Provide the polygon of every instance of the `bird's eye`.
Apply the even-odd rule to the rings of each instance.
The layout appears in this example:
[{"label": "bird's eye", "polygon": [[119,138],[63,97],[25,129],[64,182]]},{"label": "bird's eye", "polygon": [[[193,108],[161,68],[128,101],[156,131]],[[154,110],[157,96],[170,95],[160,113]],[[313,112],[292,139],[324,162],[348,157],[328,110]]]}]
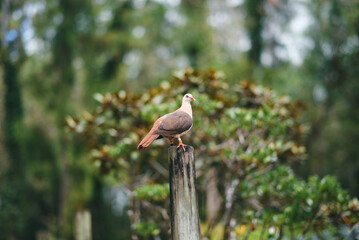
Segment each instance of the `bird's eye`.
[{"label": "bird's eye", "polygon": [[190,96],[186,95],[186,99],[187,98]]}]

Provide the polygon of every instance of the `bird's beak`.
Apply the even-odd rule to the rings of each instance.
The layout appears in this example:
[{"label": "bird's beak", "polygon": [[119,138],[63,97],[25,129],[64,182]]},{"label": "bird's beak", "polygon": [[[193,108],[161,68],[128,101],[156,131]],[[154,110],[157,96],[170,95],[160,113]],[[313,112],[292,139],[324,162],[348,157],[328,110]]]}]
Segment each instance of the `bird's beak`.
[{"label": "bird's beak", "polygon": [[198,102],[195,98],[191,97],[191,100]]}]

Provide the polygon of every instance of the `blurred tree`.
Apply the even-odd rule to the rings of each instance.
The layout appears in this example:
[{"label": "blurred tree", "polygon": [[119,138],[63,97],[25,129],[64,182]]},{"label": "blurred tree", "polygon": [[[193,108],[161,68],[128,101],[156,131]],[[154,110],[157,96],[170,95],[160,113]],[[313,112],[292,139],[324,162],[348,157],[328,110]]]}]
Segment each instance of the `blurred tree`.
[{"label": "blurred tree", "polygon": [[253,63],[255,65],[260,65],[261,56],[263,47],[263,37],[262,37],[264,25],[265,17],[266,13],[264,8],[265,0],[257,0],[253,1],[249,0],[246,3],[246,11],[248,16],[247,23],[247,27],[249,35],[251,42],[251,47],[249,51],[249,58]]},{"label": "blurred tree", "polygon": [[[73,115],[83,109],[94,109],[98,107],[92,96],[97,92],[111,92],[115,89],[125,90],[126,96],[139,92],[146,92],[149,87],[158,86],[175,69],[182,69],[189,65],[205,68],[211,66],[225,70],[229,77],[228,88],[238,85],[239,79],[253,78],[289,95],[313,100],[314,104],[303,117],[314,122],[306,144],[310,151],[312,171],[321,173],[335,172],[341,175],[341,180],[355,192],[357,163],[356,132],[356,96],[358,15],[354,1],[328,1],[307,4],[308,18],[313,18],[312,29],[308,34],[316,47],[308,54],[304,68],[291,64],[290,59],[283,57],[284,45],[282,34],[289,33],[288,24],[295,14],[300,14],[294,2],[286,1],[161,1],[157,0],[149,1],[97,1],[3,0],[1,4],[0,125],[0,198],[1,222],[12,217],[14,225],[0,225],[3,236],[34,236],[37,230],[48,230],[53,237],[71,238],[74,209],[90,208],[94,218],[94,239],[130,238],[127,229],[114,227],[115,223],[129,224],[130,220],[139,224],[132,225],[133,233],[145,237],[166,228],[167,224],[159,220],[158,226],[145,219],[151,212],[147,210],[156,205],[150,201],[159,201],[162,208],[157,208],[156,219],[167,219],[165,200],[168,187],[165,183],[167,168],[153,160],[149,162],[132,153],[131,160],[138,159],[131,174],[151,172],[156,177],[144,175],[146,185],[130,185],[128,215],[121,213],[125,210],[117,199],[123,199],[122,188],[113,187],[113,178],[100,179],[92,169],[100,163],[88,164],[84,141],[77,137],[72,138],[64,133],[63,120],[66,115]],[[207,218],[209,234],[218,222],[226,223],[230,233],[244,231],[242,226],[228,227],[229,216],[226,221],[220,221],[221,208],[214,210],[213,206],[224,206],[230,196],[224,195],[226,189],[243,184],[233,179],[235,170],[230,170],[223,183],[223,174],[216,171],[219,163],[211,163],[208,173],[201,175],[202,188],[200,201],[204,203],[200,213]],[[148,111],[162,113],[175,107],[175,103],[160,110],[146,109],[137,124],[142,127],[136,138],[143,134],[151,121]],[[117,162],[109,161],[99,169],[104,173],[116,166],[126,169],[126,159],[121,159]],[[116,173],[121,181],[136,183],[138,179],[120,170]],[[228,134],[213,129],[223,129],[220,124],[202,135],[206,141],[212,135]],[[113,130],[109,129],[97,140],[104,144],[112,139]],[[213,109],[224,97],[218,97],[219,101],[202,111],[213,117],[219,112]],[[95,155],[105,151],[116,154],[116,148],[105,147],[94,151]],[[149,98],[161,102],[166,99],[155,98],[158,88],[149,92]],[[157,158],[158,150],[143,154],[149,159]],[[185,83],[196,81],[196,76],[189,72]],[[124,119],[113,122],[113,126],[127,126]],[[235,207],[232,216],[236,218],[243,213]],[[205,88],[210,97],[216,91]],[[214,142],[203,151],[219,144]],[[97,100],[103,99],[103,95],[95,95]],[[126,108],[115,114],[133,110]],[[166,233],[161,231],[160,235],[165,239]],[[163,84],[164,89],[168,89],[168,83]],[[214,74],[201,77],[208,79]],[[255,116],[258,112],[247,111]],[[324,158],[331,160],[322,164]],[[247,109],[241,102],[238,106]],[[98,118],[100,123],[106,118]],[[156,197],[148,195],[152,191]],[[238,196],[236,202],[243,201]]]},{"label": "blurred tree", "polygon": [[21,233],[24,228],[24,222],[28,219],[26,219],[24,211],[25,202],[21,193],[24,193],[27,185],[24,169],[24,159],[20,150],[22,146],[18,140],[17,142],[17,137],[23,128],[22,123],[23,112],[22,103],[16,70],[15,63],[8,59],[6,60],[3,59],[4,79],[6,91],[4,99],[5,106],[4,111],[4,145],[6,149],[6,163],[2,163],[4,167],[1,171],[1,183],[0,187],[1,195],[0,217],[6,224],[1,225],[3,229],[1,229],[5,238],[12,238],[21,237]]},{"label": "blurred tree", "polygon": [[26,213],[27,211],[25,199],[21,195],[28,192],[28,184],[25,178],[25,167],[24,169],[25,159],[21,152],[22,144],[17,139],[20,133],[23,129],[23,107],[21,93],[21,87],[19,83],[19,78],[17,70],[21,65],[25,57],[21,46],[20,33],[13,31],[13,41],[8,43],[5,35],[10,23],[10,16],[11,12],[20,7],[22,2],[10,7],[10,1],[4,1],[1,6],[2,10],[1,26],[6,30],[2,30],[1,42],[1,46],[0,50],[1,54],[0,66],[1,70],[1,88],[5,90],[1,102],[2,106],[1,127],[2,131],[0,144],[3,144],[0,149],[5,151],[1,152],[0,163],[0,218],[2,222],[0,230],[2,232],[1,239],[20,238],[24,237],[24,231],[26,227],[26,221],[30,220]]},{"label": "blurred tree", "polygon": [[[146,238],[157,235],[167,238],[169,225],[168,206],[168,188],[167,157],[163,150],[164,141],[155,142],[148,151],[138,152],[136,146],[141,136],[145,134],[153,121],[162,114],[176,108],[183,94],[190,91],[202,104],[194,107],[194,134],[189,133],[191,143],[197,146],[196,159],[200,195],[209,190],[207,186],[211,178],[206,174],[213,172],[222,179],[214,186],[216,194],[206,194],[211,198],[223,198],[221,206],[210,220],[206,221],[207,228],[203,233],[210,238],[213,228],[217,225],[223,226],[223,239],[227,239],[236,234],[236,227],[249,226],[248,235],[259,227],[266,236],[269,228],[273,228],[273,233],[283,234],[284,229],[292,236],[297,232],[304,236],[308,233],[319,236],[329,229],[333,236],[340,236],[339,226],[351,226],[356,223],[359,206],[357,199],[350,199],[348,194],[340,188],[338,181],[332,177],[319,178],[314,176],[307,182],[297,179],[287,165],[304,158],[305,148],[300,145],[304,128],[297,120],[301,104],[290,100],[289,96],[278,96],[272,90],[244,81],[230,86],[223,73],[211,70],[201,73],[190,68],[176,74],[170,82],[163,82],[160,87],[151,89],[143,94],[139,95],[124,91],[95,95],[100,104],[91,114],[87,112],[78,118],[67,117],[68,128],[84,137],[92,150],[92,161],[102,174],[120,183],[129,196],[129,215],[135,234]],[[176,102],[168,101],[176,98]],[[207,217],[202,214],[202,220]]]},{"label": "blurred tree", "polygon": [[358,120],[359,116],[358,112],[352,110],[358,107],[358,85],[357,81],[358,69],[355,64],[359,61],[359,50],[357,40],[359,36],[358,26],[359,22],[359,14],[353,10],[359,7],[358,3],[354,1],[347,1],[341,2],[335,0],[318,3],[310,3],[308,9],[310,9],[314,20],[308,33],[313,42],[314,48],[307,56],[304,68],[310,81],[313,103],[310,113],[312,123],[310,133],[306,144],[309,150],[311,171],[323,174],[330,172],[338,175],[344,186],[349,188],[352,193],[358,195],[359,169],[358,160],[359,153],[356,143],[359,138]]},{"label": "blurred tree", "polygon": [[211,46],[211,31],[208,25],[204,24],[208,15],[208,11],[206,7],[206,1],[202,0],[191,1],[189,0],[184,0],[181,5],[182,12],[186,18],[186,23],[184,27],[180,30],[178,35],[182,35],[181,44],[182,48],[178,50],[189,59],[188,66],[198,67],[199,65],[206,66],[205,60],[210,59],[207,57],[211,52],[209,46]]}]

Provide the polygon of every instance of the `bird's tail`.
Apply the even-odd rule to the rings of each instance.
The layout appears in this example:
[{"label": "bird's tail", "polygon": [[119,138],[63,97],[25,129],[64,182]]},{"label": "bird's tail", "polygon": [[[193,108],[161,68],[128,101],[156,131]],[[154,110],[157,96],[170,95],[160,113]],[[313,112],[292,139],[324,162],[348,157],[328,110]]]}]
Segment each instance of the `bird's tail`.
[{"label": "bird's tail", "polygon": [[149,146],[153,141],[157,139],[160,135],[154,134],[153,133],[151,130],[143,139],[138,145],[137,148],[139,150],[141,150]]}]

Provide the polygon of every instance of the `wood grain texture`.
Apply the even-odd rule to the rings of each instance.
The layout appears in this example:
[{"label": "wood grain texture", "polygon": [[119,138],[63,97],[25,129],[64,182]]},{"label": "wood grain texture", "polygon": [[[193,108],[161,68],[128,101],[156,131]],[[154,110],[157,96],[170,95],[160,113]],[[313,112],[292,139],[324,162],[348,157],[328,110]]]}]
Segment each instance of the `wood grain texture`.
[{"label": "wood grain texture", "polygon": [[169,148],[169,162],[170,184],[170,201],[171,223],[171,234],[173,240],[200,240],[200,228],[196,181],[196,175],[193,151],[193,147],[187,145],[184,152],[182,148],[172,147]]}]

